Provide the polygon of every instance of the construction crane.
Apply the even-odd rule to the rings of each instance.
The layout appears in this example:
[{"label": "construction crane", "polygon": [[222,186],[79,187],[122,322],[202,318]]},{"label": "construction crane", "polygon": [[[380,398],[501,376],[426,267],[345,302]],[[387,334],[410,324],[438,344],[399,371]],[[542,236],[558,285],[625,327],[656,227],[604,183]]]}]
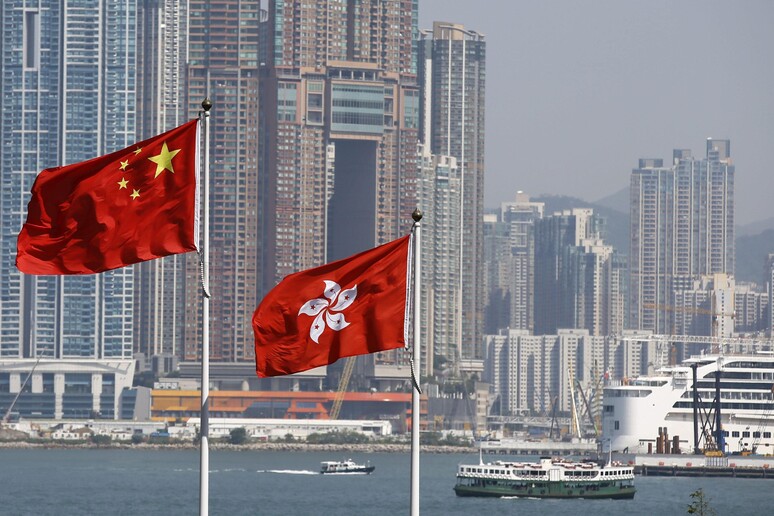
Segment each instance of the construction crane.
[{"label": "construction crane", "polygon": [[[587,396],[584,392],[580,381],[576,380],[577,387],[582,400],[586,410],[586,413],[592,426],[595,436],[598,437],[599,435],[599,431],[597,423],[594,418],[594,415],[592,411],[591,405]],[[589,392],[589,397],[591,394]]]},{"label": "construction crane", "polygon": [[[719,337],[717,329],[718,323],[720,317],[726,317],[735,318],[735,312],[727,313],[722,313],[714,310],[697,307],[674,306],[672,305],[645,303],[642,308],[651,309],[658,311],[667,311],[701,315],[706,315],[711,316],[711,337]],[[672,334],[676,333],[673,320],[673,329]]]},{"label": "construction crane", "polygon": [[333,404],[329,415],[330,419],[334,420],[338,419],[345,394],[355,365],[356,357],[349,357],[346,361],[339,382],[338,388],[334,398]]},{"label": "construction crane", "polygon": [[571,413],[572,418],[571,421],[571,432],[575,432],[575,434],[579,439],[581,436],[581,425],[576,404],[576,399],[575,384],[573,376],[572,370],[570,370],[568,375],[569,391],[570,389]]},{"label": "construction crane", "polygon": [[39,356],[37,360],[30,371],[27,375],[19,391],[14,398],[12,402],[9,406],[5,414],[0,422],[0,426],[7,423],[10,419],[12,411],[20,396],[24,390],[32,375],[41,360]]},{"label": "construction crane", "polygon": [[654,364],[657,368],[667,365],[667,349],[676,343],[709,344],[714,352],[722,354],[726,352],[737,353],[748,353],[758,351],[765,347],[774,350],[774,339],[758,337],[720,337],[685,335],[646,334],[648,335],[624,335],[616,337],[622,341],[637,342],[655,342],[657,347],[658,363]]},{"label": "construction crane", "polygon": [[549,391],[549,395],[551,402],[551,424],[549,432],[549,438],[553,439],[554,429],[555,423],[557,427],[557,432],[559,432],[559,426],[557,422],[557,418],[558,396],[552,396]]}]

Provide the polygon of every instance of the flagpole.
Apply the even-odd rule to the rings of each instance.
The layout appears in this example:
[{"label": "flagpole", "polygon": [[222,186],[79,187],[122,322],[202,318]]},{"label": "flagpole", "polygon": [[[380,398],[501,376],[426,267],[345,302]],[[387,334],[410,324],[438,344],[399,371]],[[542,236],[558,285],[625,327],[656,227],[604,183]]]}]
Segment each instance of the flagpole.
[{"label": "flagpole", "polygon": [[200,459],[200,516],[207,516],[209,492],[208,484],[209,462],[209,451],[208,447],[209,431],[209,412],[208,408],[209,388],[209,346],[210,342],[209,323],[209,262],[208,258],[209,248],[209,232],[210,228],[209,219],[209,111],[213,105],[208,97],[201,102],[203,110],[202,117],[202,123],[204,127],[204,159],[203,176],[201,180],[203,203],[203,240],[201,254],[201,276],[203,293],[202,318],[203,322],[202,341],[201,390]]},{"label": "flagpole", "polygon": [[414,284],[413,317],[412,370],[415,377],[415,381],[412,391],[411,466],[411,516],[419,516],[419,484],[420,464],[419,460],[420,444],[419,438],[420,428],[420,400],[419,381],[421,377],[420,357],[421,345],[420,333],[421,329],[420,319],[421,285],[421,226],[422,212],[417,207],[412,214],[414,222],[414,244],[413,248],[414,260]]}]

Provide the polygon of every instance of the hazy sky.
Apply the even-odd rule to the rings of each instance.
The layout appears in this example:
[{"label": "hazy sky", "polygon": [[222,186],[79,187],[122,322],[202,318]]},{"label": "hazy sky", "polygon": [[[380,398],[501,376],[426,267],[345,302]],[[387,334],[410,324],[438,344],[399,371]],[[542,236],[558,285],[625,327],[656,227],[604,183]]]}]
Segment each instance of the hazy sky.
[{"label": "hazy sky", "polygon": [[736,167],[736,216],[738,225],[774,216],[774,0],[419,0],[420,29],[430,29],[434,20],[458,23],[484,34],[487,45],[485,201],[492,208],[521,190],[535,196],[543,193],[573,195],[592,202],[626,187],[640,157],[663,158],[669,164],[674,148],[690,148],[695,156],[704,157],[707,137],[731,140],[731,155]]}]

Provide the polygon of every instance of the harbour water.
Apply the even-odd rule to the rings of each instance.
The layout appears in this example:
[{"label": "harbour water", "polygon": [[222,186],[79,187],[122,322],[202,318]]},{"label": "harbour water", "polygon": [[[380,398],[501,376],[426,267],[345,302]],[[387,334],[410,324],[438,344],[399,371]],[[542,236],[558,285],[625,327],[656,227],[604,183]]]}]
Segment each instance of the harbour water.
[{"label": "harbour water", "polygon": [[[0,515],[196,515],[198,511],[199,475],[199,454],[196,450],[84,449],[0,449]],[[410,507],[410,453],[361,453],[237,451],[212,449],[210,453],[209,506],[211,515],[367,515],[371,516],[408,514]],[[666,516],[686,514],[691,493],[702,487],[717,515],[739,516],[772,514],[774,479],[636,477],[637,490],[634,500],[557,500],[457,498],[452,490],[458,462],[478,462],[477,454],[422,454],[420,467],[420,509],[422,515],[488,515],[501,514]],[[320,461],[348,459],[362,462],[369,461],[377,467],[372,475],[319,475]]]}]

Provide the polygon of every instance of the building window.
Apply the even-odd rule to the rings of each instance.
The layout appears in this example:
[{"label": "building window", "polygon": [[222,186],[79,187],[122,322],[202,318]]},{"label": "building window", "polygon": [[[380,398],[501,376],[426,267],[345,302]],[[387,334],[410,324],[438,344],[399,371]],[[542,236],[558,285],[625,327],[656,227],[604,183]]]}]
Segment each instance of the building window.
[{"label": "building window", "polygon": [[26,11],[24,19],[24,67],[31,69],[37,69],[39,66],[40,42],[39,31],[40,27],[39,14],[37,11]]}]

